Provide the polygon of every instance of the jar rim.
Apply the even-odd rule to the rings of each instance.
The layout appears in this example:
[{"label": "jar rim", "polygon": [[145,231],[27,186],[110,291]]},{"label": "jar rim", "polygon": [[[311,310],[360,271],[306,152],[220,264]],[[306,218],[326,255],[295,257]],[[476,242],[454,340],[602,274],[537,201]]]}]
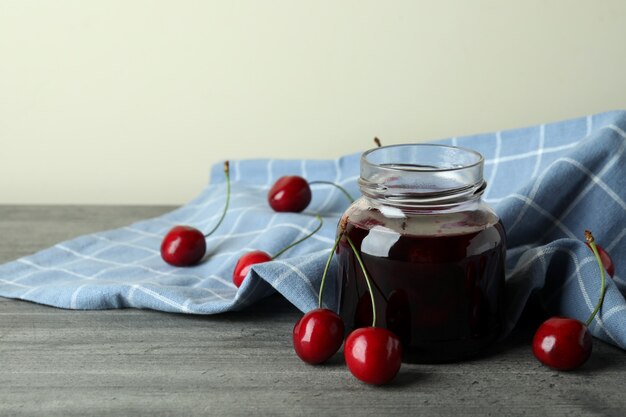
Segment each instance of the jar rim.
[{"label": "jar rim", "polygon": [[[484,158],[482,154],[472,149],[458,146],[441,144],[421,143],[407,143],[405,144],[397,144],[378,147],[365,151],[361,156],[361,164],[365,163],[378,169],[390,170],[390,172],[433,172],[443,172],[456,171],[475,167],[484,163]],[[404,167],[393,165],[386,165],[374,162],[368,159],[369,156],[376,152],[393,149],[404,148],[420,148],[418,147],[427,148],[436,147],[454,149],[476,156],[477,160],[473,163],[450,167],[443,167],[439,168],[413,165],[410,169]]]},{"label": "jar rim", "polygon": [[483,176],[484,158],[481,153],[472,149],[442,144],[421,143],[392,145],[370,149],[362,154],[359,184],[362,194],[371,198],[383,200],[389,204],[406,206],[454,204],[464,201],[480,198],[486,186]]}]

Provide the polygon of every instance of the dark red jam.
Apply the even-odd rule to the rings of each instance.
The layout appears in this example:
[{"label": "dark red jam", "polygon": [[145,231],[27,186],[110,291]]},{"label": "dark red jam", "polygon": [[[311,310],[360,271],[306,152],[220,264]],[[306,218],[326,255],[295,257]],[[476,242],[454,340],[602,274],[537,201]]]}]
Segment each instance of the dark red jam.
[{"label": "dark red jam", "polygon": [[[502,327],[504,287],[505,233],[496,215],[467,212],[455,213],[453,217],[432,215],[392,219],[387,219],[378,210],[364,210],[349,210],[346,232],[360,253],[372,282],[376,307],[377,325],[385,327],[396,333],[402,341],[405,361],[427,363],[456,361],[479,353],[498,338]],[[338,248],[340,291],[340,312],[347,329],[370,326],[372,322],[372,309],[369,292],[361,269],[344,237]]]}]

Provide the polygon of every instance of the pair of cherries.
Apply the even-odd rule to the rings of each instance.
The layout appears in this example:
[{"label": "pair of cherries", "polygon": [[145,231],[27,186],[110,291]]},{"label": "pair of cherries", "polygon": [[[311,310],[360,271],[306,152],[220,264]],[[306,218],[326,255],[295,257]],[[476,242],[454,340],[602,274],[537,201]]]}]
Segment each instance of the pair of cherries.
[{"label": "pair of cherries", "polygon": [[590,231],[585,231],[586,244],[593,251],[599,266],[601,277],[601,285],[599,301],[585,324],[575,319],[563,317],[554,317],[550,318],[540,325],[533,338],[533,352],[535,356],[541,363],[554,369],[566,371],[575,369],[583,365],[588,359],[592,352],[592,336],[587,329],[600,309],[603,303],[605,291],[605,270],[612,277],[614,273],[614,265],[608,253],[595,243],[593,236]]},{"label": "pair of cherries", "polygon": [[[371,384],[378,385],[385,384],[394,379],[401,366],[402,352],[400,341],[395,334],[384,328],[371,326],[357,329],[350,333],[346,339],[344,349],[344,357],[347,365],[352,374],[361,381]],[[293,344],[297,355],[305,362],[312,364],[320,364],[331,358],[339,349],[343,343],[344,333],[344,325],[342,319],[334,312],[325,308],[317,308],[305,314],[295,325],[293,331]]]},{"label": "pair of cherries", "polygon": [[[363,271],[370,294],[372,306],[372,326],[357,329],[350,333],[345,341],[344,350],[344,357],[349,370],[357,379],[370,384],[379,385],[388,383],[394,379],[400,369],[402,360],[402,348],[399,338],[392,332],[384,328],[376,327],[376,309],[370,279],[358,251],[349,237],[345,237]],[[344,218],[341,223],[339,235],[327,261],[320,286],[319,299],[319,307],[305,314],[294,326],[292,337],[295,352],[303,361],[312,364],[320,364],[331,358],[341,347],[344,337],[344,324],[340,316],[331,310],[322,307],[322,297],[325,280],[332,257],[342,236],[348,218]]]}]

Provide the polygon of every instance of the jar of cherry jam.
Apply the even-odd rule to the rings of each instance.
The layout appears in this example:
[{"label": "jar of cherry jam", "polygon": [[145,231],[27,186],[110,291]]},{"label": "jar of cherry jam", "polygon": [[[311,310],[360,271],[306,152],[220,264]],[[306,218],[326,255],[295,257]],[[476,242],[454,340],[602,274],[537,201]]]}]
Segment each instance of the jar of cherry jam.
[{"label": "jar of cherry jam", "polygon": [[348,330],[372,325],[372,304],[363,272],[345,236],[349,237],[359,252],[372,283],[377,320],[376,325],[393,331],[403,343],[404,361],[427,363],[457,361],[481,352],[499,337],[502,327],[504,291],[505,232],[497,215],[481,198],[486,186],[483,176],[483,156],[472,150],[449,146],[425,144],[411,144],[376,148],[362,154],[359,184],[362,194],[346,211],[341,222],[345,234],[338,246],[340,313]]}]

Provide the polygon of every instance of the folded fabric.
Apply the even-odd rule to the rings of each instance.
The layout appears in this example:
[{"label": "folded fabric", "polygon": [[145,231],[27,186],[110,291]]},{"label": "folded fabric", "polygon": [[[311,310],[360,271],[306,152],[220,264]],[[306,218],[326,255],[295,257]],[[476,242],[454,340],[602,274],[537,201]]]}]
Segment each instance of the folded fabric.
[{"label": "folded fabric", "polygon": [[[0,295],[70,309],[103,309],[133,307],[192,314],[210,314],[243,308],[277,291],[303,311],[315,308],[321,275],[335,236],[337,221],[349,203],[337,188],[318,185],[313,187],[313,200],[304,213],[274,213],[267,203],[267,190],[282,175],[300,175],[310,180],[332,181],[345,187],[354,196],[358,195],[359,153],[333,160],[252,160],[231,162],[232,190],[231,205],[224,222],[215,234],[207,238],[207,259],[198,266],[182,268],[170,266],[161,259],[159,249],[164,234],[175,224],[190,224],[202,230],[210,229],[220,216],[225,196],[225,184],[221,163],[213,167],[210,183],[196,199],[170,213],[121,228],[76,238],[37,253],[0,266]],[[584,229],[590,229],[615,262],[615,276],[609,280],[603,308],[589,328],[595,336],[626,349],[626,246],[625,241],[626,229],[626,112],[612,112],[522,129],[448,139],[439,142],[475,149],[485,155],[485,175],[488,185],[484,198],[493,205],[502,220],[508,235],[507,270],[507,321],[509,330],[516,323],[531,293],[537,292],[543,304],[553,312],[585,321],[594,308],[600,289],[598,266],[592,253],[584,244]],[[314,214],[323,215],[323,228],[312,237],[271,262],[255,265],[240,289],[234,286],[231,277],[237,259],[247,251],[262,250],[272,254],[309,233],[319,224]],[[331,308],[337,308],[337,297],[331,284],[325,292],[325,302]]]}]

